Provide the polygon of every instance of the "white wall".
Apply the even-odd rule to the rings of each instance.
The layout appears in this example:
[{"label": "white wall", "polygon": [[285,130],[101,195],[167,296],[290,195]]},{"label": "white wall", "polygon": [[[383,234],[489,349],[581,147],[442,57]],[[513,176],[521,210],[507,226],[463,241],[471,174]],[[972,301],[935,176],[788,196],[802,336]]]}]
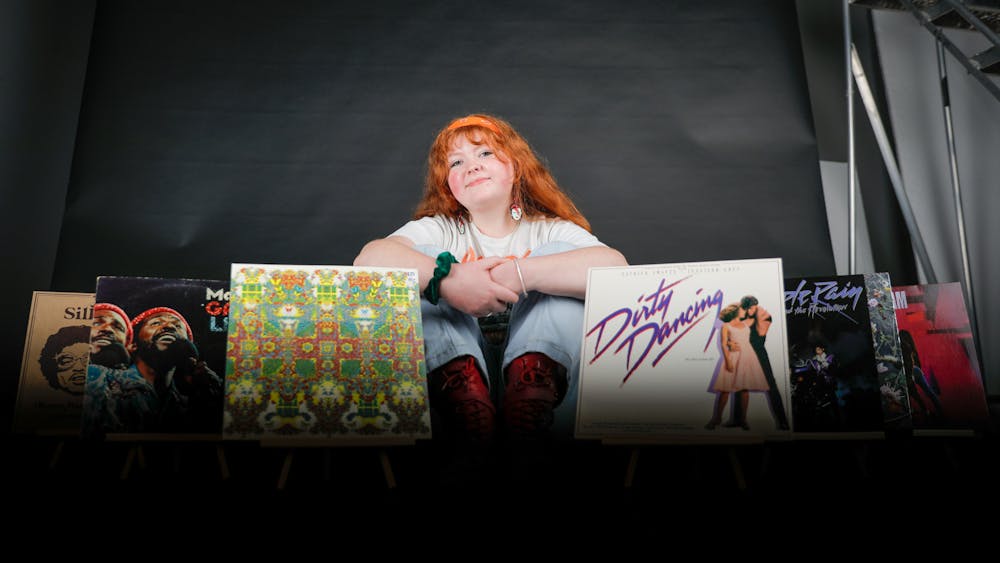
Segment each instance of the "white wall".
[{"label": "white wall", "polygon": [[[909,197],[938,282],[963,281],[962,263],[937,66],[935,38],[909,13],[889,10],[874,10],[873,16],[892,126],[895,136],[897,158],[906,191]],[[981,347],[988,395],[1000,395],[1000,351],[996,347],[1000,334],[1000,299],[994,289],[1000,270],[1000,253],[990,243],[1000,240],[1000,103],[946,51],[957,158]],[[946,35],[968,54],[974,54],[988,47],[988,41],[975,31],[947,30]]]},{"label": "white wall", "polygon": [[[820,169],[831,240],[833,247],[837,275],[850,275],[850,252],[849,191],[848,162],[820,161]],[[856,194],[855,255],[855,272],[874,272],[875,268],[867,225],[864,220],[865,214],[863,201],[860,194]]]}]

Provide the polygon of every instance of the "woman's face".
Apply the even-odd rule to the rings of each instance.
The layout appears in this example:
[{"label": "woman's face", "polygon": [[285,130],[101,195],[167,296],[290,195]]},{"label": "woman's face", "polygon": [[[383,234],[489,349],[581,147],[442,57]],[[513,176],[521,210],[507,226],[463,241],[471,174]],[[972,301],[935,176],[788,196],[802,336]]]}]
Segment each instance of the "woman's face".
[{"label": "woman's face", "polygon": [[487,144],[476,145],[464,135],[456,138],[447,157],[448,175],[448,183],[454,198],[472,214],[494,211],[498,209],[506,210],[511,205],[514,174],[512,162],[502,162],[497,152]]}]

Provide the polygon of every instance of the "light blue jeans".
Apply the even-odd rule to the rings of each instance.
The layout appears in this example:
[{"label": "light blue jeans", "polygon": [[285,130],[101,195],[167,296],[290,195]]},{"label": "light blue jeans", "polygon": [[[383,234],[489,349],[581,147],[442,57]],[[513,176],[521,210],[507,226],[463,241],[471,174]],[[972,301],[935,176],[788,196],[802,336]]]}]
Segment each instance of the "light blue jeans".
[{"label": "light blue jeans", "polygon": [[[554,411],[554,423],[549,435],[558,438],[571,438],[575,424],[579,365],[582,342],[583,302],[573,298],[549,295],[531,291],[527,298],[521,297],[510,311],[507,342],[504,348],[501,372],[516,358],[528,352],[541,352],[566,368],[568,387],[564,398]],[[474,356],[482,373],[487,373],[484,351],[487,345],[480,330],[477,319],[452,307],[443,299],[435,306],[422,298],[421,306],[427,370],[429,372],[460,356],[469,355]],[[542,245],[531,252],[533,257],[555,254],[575,249],[574,245],[562,242],[551,242]],[[415,248],[426,255],[435,257],[444,250],[428,245],[420,245]],[[505,384],[502,373],[496,379]]]}]

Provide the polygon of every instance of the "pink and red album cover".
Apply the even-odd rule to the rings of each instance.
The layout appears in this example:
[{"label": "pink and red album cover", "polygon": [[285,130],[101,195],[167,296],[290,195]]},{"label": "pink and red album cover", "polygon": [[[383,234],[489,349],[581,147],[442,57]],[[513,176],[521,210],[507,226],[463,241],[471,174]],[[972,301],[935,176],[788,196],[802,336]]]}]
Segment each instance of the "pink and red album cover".
[{"label": "pink and red album cover", "polygon": [[984,387],[972,331],[960,283],[893,286],[893,295],[915,431],[942,429],[974,429],[987,423],[989,417]]}]

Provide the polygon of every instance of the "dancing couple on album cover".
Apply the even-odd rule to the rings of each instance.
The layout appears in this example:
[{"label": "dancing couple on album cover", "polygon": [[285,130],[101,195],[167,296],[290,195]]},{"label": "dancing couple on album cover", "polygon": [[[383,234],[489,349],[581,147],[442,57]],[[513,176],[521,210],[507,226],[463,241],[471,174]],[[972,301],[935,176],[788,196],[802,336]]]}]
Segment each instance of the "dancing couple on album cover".
[{"label": "dancing couple on album cover", "polygon": [[782,400],[765,346],[766,335],[773,321],[771,314],[762,307],[754,296],[748,294],[737,303],[733,303],[723,308],[719,317],[721,322],[720,341],[722,360],[708,391],[717,394],[712,416],[705,428],[712,431],[722,423],[722,416],[731,394],[736,394],[732,401],[731,420],[724,425],[750,430],[747,419],[750,391],[765,392],[778,430],[786,430],[790,428]]}]

